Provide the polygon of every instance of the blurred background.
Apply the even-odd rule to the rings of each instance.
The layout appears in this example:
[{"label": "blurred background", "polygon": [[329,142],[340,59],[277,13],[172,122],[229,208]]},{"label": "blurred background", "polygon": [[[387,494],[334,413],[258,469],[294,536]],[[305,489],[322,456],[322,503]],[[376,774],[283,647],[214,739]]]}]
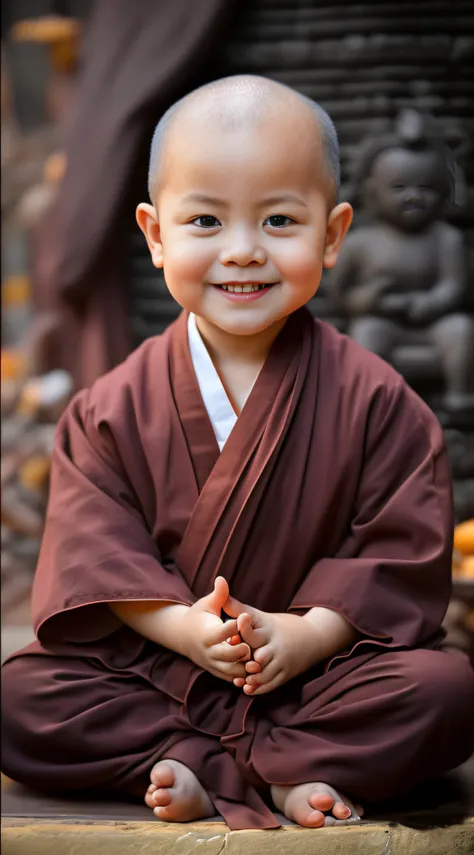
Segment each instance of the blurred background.
[{"label": "blurred background", "polygon": [[[361,296],[349,254],[332,278],[327,275],[309,308],[322,318],[375,348],[388,320],[394,333],[393,346],[383,353],[435,411],[445,431],[453,474],[457,529],[453,559],[454,597],[446,620],[451,644],[472,651],[474,635],[474,281],[474,166],[472,144],[474,125],[474,15],[470,0],[371,0],[353,3],[336,0],[123,0],[3,0],[1,62],[2,170],[2,348],[1,352],[2,604],[2,658],[32,638],[29,598],[41,537],[48,494],[49,463],[55,425],[72,394],[118,363],[147,336],[160,334],[178,313],[160,274],[153,267],[134,215],[136,203],[145,199],[149,141],[157,120],[174,101],[206,81],[231,74],[256,73],[284,82],[321,103],[334,119],[340,139],[343,178],[341,198],[352,201],[357,211],[353,228],[366,236],[368,253],[387,215],[387,193],[395,189],[381,178],[375,189],[370,179],[382,152],[401,148],[420,169],[419,181],[407,180],[405,202],[392,204],[391,229],[411,251],[393,252],[370,306]],[[446,240],[452,255],[431,251]],[[425,178],[434,162],[436,175]],[[423,307],[415,316],[410,306]]]}]

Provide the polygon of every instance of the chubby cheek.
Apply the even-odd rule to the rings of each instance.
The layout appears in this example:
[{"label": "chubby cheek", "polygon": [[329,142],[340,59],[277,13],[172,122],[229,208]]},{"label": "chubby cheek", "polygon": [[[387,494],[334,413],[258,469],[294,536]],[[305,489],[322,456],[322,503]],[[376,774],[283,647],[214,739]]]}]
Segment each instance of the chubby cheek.
[{"label": "chubby cheek", "polygon": [[317,246],[302,242],[282,249],[279,255],[279,259],[275,259],[283,279],[292,284],[292,286],[304,290],[313,286],[316,279],[318,285],[322,272],[323,250],[319,251]]},{"label": "chubby cheek", "polygon": [[166,281],[171,292],[180,303],[180,297],[198,291],[197,287],[205,282],[212,261],[208,249],[201,245],[205,242],[193,241],[189,242],[179,241],[165,247],[164,254],[164,270]]}]

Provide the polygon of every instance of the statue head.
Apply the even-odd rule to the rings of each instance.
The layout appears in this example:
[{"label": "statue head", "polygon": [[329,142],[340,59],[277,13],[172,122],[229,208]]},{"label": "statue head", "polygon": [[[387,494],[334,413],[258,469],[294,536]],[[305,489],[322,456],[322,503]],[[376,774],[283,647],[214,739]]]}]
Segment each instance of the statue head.
[{"label": "statue head", "polygon": [[366,205],[378,219],[384,220],[403,231],[422,231],[442,215],[447,202],[454,198],[454,161],[452,151],[428,132],[422,116],[411,109],[402,113],[398,120],[394,133],[382,136],[370,142],[363,151],[356,177],[356,186]]}]

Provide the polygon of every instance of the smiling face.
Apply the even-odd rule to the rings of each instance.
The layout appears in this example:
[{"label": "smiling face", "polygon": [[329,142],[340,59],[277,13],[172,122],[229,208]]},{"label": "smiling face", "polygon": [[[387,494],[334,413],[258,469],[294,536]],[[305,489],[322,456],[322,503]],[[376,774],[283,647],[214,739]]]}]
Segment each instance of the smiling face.
[{"label": "smiling face", "polygon": [[445,189],[442,179],[443,167],[436,152],[426,151],[415,151],[393,148],[380,154],[373,165],[370,184],[377,213],[393,224],[406,231],[419,231],[437,219],[445,199]]},{"label": "smiling face", "polygon": [[154,264],[164,268],[165,279],[172,296],[186,310],[194,313],[209,323],[232,335],[253,335],[278,324],[308,301],[319,288],[323,265],[333,266],[342,239],[350,223],[351,209],[346,203],[329,212],[327,182],[322,179],[320,146],[314,120],[300,113],[296,122],[291,115],[265,117],[251,124],[229,129],[215,118],[197,123],[192,118],[180,120],[167,142],[156,206],[140,205],[137,214],[139,224],[146,236]]}]

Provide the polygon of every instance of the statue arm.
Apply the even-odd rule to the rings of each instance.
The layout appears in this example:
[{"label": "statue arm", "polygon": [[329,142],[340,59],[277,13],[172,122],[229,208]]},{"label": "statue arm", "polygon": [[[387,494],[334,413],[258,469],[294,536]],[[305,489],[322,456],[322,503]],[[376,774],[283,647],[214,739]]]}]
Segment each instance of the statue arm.
[{"label": "statue arm", "polygon": [[465,252],[462,234],[456,229],[450,227],[446,230],[441,261],[441,274],[440,279],[433,292],[433,297],[442,312],[452,309],[461,309],[466,290],[466,263]]},{"label": "statue arm", "polygon": [[443,231],[440,242],[440,270],[438,280],[435,286],[428,292],[413,295],[410,313],[411,319],[423,322],[434,322],[448,312],[461,309],[466,287],[466,270],[463,240],[461,233],[453,227],[444,225]]},{"label": "statue arm", "polygon": [[[336,308],[348,315],[356,317],[372,313],[379,313],[383,309],[385,314],[398,316],[401,310],[406,311],[407,295],[389,294],[393,289],[393,277],[383,272],[365,276],[364,271],[364,257],[369,251],[370,244],[376,237],[359,230],[349,236],[344,245],[336,266],[333,272],[331,297]],[[383,306],[386,300],[388,305]]]}]

